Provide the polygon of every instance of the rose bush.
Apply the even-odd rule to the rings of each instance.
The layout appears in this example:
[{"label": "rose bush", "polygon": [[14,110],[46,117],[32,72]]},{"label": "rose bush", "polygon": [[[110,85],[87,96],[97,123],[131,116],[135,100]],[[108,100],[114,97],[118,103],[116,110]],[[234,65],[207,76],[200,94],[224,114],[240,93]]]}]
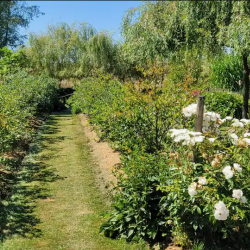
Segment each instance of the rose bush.
[{"label": "rose bush", "polygon": [[[212,118],[209,122],[205,119],[203,125],[209,129],[200,134],[188,131],[172,129],[169,134],[173,138],[173,142],[171,149],[179,158],[169,159],[170,174],[162,173],[160,184],[158,187],[163,193],[165,191],[166,195],[162,201],[162,205],[167,208],[166,213],[169,213],[173,222],[172,233],[178,241],[187,246],[191,243],[189,241],[199,240],[204,242],[211,247],[215,247],[225,249],[229,248],[237,240],[237,244],[233,249],[248,249],[250,246],[250,242],[247,236],[250,232],[249,222],[250,216],[250,208],[249,204],[250,194],[250,181],[248,177],[249,171],[250,150],[248,138],[250,129],[250,121],[245,119],[239,120],[228,117],[221,119],[219,115],[209,113]],[[188,109],[186,108],[182,111],[192,120],[192,115],[185,113]],[[170,180],[173,182],[169,185]]]},{"label": "rose bush", "polygon": [[190,247],[196,242],[204,242],[206,246],[215,249],[230,249],[231,244],[236,249],[245,249],[249,246],[248,233],[250,186],[248,178],[250,154],[249,148],[250,132],[249,127],[250,121],[245,119],[240,120],[210,111],[209,106],[205,108],[202,133],[193,131],[195,120],[196,104],[192,104],[192,92],[187,83],[172,85],[159,85],[157,78],[149,77],[133,84],[129,83],[122,84],[110,76],[106,77],[101,76],[97,79],[85,79],[77,89],[70,101],[74,110],[81,111],[88,115],[92,124],[98,125],[98,130],[102,139],[108,139],[116,149],[122,153],[122,164],[114,170],[118,180],[114,195],[113,212],[107,215],[107,221],[101,228],[101,232],[110,237],[137,241],[143,239],[153,243],[171,238],[175,242],[185,247]]}]

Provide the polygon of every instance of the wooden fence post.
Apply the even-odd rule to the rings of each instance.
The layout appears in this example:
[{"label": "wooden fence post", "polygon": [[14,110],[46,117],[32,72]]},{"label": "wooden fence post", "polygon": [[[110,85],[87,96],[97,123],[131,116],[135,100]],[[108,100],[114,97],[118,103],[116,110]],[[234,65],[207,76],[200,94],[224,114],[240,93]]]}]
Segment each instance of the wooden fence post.
[{"label": "wooden fence post", "polygon": [[198,97],[198,98],[196,114],[195,129],[196,132],[202,132],[203,119],[204,111],[204,105],[205,97],[201,96]]}]

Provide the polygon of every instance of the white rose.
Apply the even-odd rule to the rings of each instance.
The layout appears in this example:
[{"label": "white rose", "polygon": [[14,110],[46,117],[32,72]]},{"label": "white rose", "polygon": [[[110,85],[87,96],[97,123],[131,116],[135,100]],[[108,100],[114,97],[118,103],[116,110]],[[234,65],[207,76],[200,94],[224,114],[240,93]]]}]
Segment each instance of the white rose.
[{"label": "white rose", "polygon": [[190,196],[193,196],[197,194],[196,187],[197,187],[197,183],[193,182],[193,184],[192,182],[188,188],[188,192]]},{"label": "white rose", "polygon": [[244,126],[244,124],[237,119],[232,120],[235,121],[230,125],[234,127],[239,127],[243,128]]},{"label": "white rose", "polygon": [[244,138],[243,141],[245,141],[249,146],[250,144],[250,139],[248,138]]},{"label": "white rose", "polygon": [[250,120],[246,119],[241,119],[240,121],[245,124],[249,124],[250,122]]},{"label": "white rose", "polygon": [[222,170],[224,171],[222,171],[225,176],[226,179],[229,179],[233,177],[233,171],[231,170],[231,166],[227,166]]},{"label": "white rose", "polygon": [[170,129],[171,135],[171,137],[174,137],[179,135],[188,133],[190,131],[187,129]]},{"label": "white rose", "polygon": [[231,133],[233,134],[230,134],[231,139],[232,137],[232,142],[234,145],[238,145],[238,137],[235,133]]},{"label": "white rose", "polygon": [[203,142],[203,141],[205,137],[203,136],[197,136],[195,137],[194,138],[195,142]]},{"label": "white rose", "polygon": [[198,183],[201,185],[206,185],[207,183],[207,181],[205,177],[199,177]]},{"label": "white rose", "polygon": [[220,115],[214,112],[206,112],[205,114],[204,112],[204,116],[212,121],[217,121],[217,119],[220,119]]},{"label": "white rose", "polygon": [[242,172],[242,167],[241,169],[240,164],[236,163],[233,164],[234,169],[238,172]]},{"label": "white rose", "polygon": [[226,206],[222,201],[218,201],[220,202],[216,203],[214,207],[215,207],[215,210],[214,215],[217,220],[226,220],[229,215],[229,211]]},{"label": "white rose", "polygon": [[233,192],[232,197],[237,199],[241,199],[241,198],[243,195],[243,193],[241,189],[234,189]]},{"label": "white rose", "polygon": [[198,183],[194,182],[190,184],[190,187],[196,189],[197,185],[197,184]]},{"label": "white rose", "polygon": [[193,196],[197,194],[197,193],[196,189],[194,189],[190,187],[188,187],[188,192],[190,196]]},{"label": "white rose", "polygon": [[189,132],[190,135],[197,136],[202,135],[202,133],[200,132]]},{"label": "white rose", "polygon": [[187,117],[191,117],[192,115],[196,114],[197,106],[197,104],[190,104],[190,105],[182,109],[183,114]]},{"label": "white rose", "polygon": [[238,137],[235,133],[231,133],[233,134],[230,134],[230,137],[233,139],[238,139]]},{"label": "white rose", "polygon": [[209,142],[212,143],[214,142],[216,138],[208,138]]}]

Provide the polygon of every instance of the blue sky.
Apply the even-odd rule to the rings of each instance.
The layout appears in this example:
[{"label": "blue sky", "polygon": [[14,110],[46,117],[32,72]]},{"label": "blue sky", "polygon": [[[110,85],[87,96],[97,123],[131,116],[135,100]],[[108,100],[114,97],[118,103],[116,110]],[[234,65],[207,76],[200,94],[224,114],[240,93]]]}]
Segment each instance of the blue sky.
[{"label": "blue sky", "polygon": [[41,31],[45,32],[48,25],[53,25],[61,22],[65,22],[69,24],[76,22],[87,22],[93,26],[99,31],[103,30],[107,30],[114,33],[113,37],[116,41],[121,38],[120,31],[123,16],[128,9],[137,7],[141,5],[143,1],[27,1],[28,5],[35,5],[40,6],[40,10],[46,14],[34,19],[27,29],[22,29],[20,30],[22,34],[27,34],[27,35],[31,32],[39,33]]}]

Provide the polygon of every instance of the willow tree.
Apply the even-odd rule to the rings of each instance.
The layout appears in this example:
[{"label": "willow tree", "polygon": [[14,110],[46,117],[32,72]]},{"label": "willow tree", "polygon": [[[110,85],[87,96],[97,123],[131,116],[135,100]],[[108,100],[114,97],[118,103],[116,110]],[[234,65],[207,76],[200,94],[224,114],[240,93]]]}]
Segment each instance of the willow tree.
[{"label": "willow tree", "polygon": [[[116,63],[117,51],[117,47],[114,43],[111,36],[108,32],[104,31],[101,31],[93,36],[88,42],[86,46],[87,51],[86,52],[85,56],[88,58],[92,73],[93,74],[97,73],[98,69],[105,73],[114,73],[114,69],[117,67]],[[86,59],[84,56],[81,61],[85,61],[85,64],[83,64],[83,67],[86,63]]]},{"label": "willow tree", "polygon": [[145,67],[149,64],[156,63],[162,68],[166,68],[165,72],[168,72],[168,68],[177,65],[182,67],[187,74],[189,74],[190,62],[196,62],[195,67],[200,68],[202,60],[194,45],[187,50],[185,24],[183,21],[183,15],[180,15],[180,11],[181,7],[185,7],[176,2],[168,1],[155,1],[153,2],[146,2],[141,6],[137,8],[128,10],[124,17],[122,29],[124,37],[123,54],[130,64]]},{"label": "willow tree", "polygon": [[242,65],[244,89],[242,114],[243,118],[247,118],[249,110],[248,108],[249,92],[249,69],[248,58],[250,54],[250,1],[229,1],[196,1],[181,3],[180,4],[179,12],[184,16],[183,21],[185,25],[186,39],[187,44],[192,44],[199,47],[201,51],[207,48],[207,52],[218,54],[221,50],[231,50],[236,55],[242,57]]},{"label": "willow tree", "polygon": [[92,26],[86,23],[74,24],[70,26],[65,23],[54,26],[49,26],[47,33],[37,34],[30,34],[30,46],[27,50],[27,54],[32,68],[36,71],[45,71],[50,75],[60,79],[79,78],[95,75],[100,70],[105,73],[114,73],[117,66],[116,62],[117,54],[117,47],[113,42],[111,35],[106,32],[97,32]]},{"label": "willow tree", "polygon": [[27,54],[32,68],[37,71],[46,71],[49,75],[63,79],[73,77],[81,77],[85,73],[80,70],[80,63],[81,59],[87,52],[87,44],[90,39],[97,33],[95,29],[90,25],[86,23],[74,24],[70,26],[65,23],[61,23],[55,26],[49,26],[46,33],[36,34],[31,34],[29,41],[29,48],[27,48]]},{"label": "willow tree", "polygon": [[[176,16],[175,20],[172,18],[168,20],[166,17],[172,15],[170,7],[171,3],[165,2],[147,2],[143,5],[139,7],[134,9],[130,9],[126,14],[123,19],[123,23],[122,30],[124,37],[124,44],[123,48],[125,56],[127,57],[130,62],[141,66],[145,65],[149,62],[153,62],[157,60],[163,60],[169,57],[169,55],[172,51],[176,51],[178,47],[178,44],[174,42],[177,41],[181,44],[182,36],[182,30],[179,29],[180,27],[177,16]],[[173,40],[166,32],[167,21],[173,21],[175,24],[175,34],[171,35],[176,35],[177,39]]]}]

